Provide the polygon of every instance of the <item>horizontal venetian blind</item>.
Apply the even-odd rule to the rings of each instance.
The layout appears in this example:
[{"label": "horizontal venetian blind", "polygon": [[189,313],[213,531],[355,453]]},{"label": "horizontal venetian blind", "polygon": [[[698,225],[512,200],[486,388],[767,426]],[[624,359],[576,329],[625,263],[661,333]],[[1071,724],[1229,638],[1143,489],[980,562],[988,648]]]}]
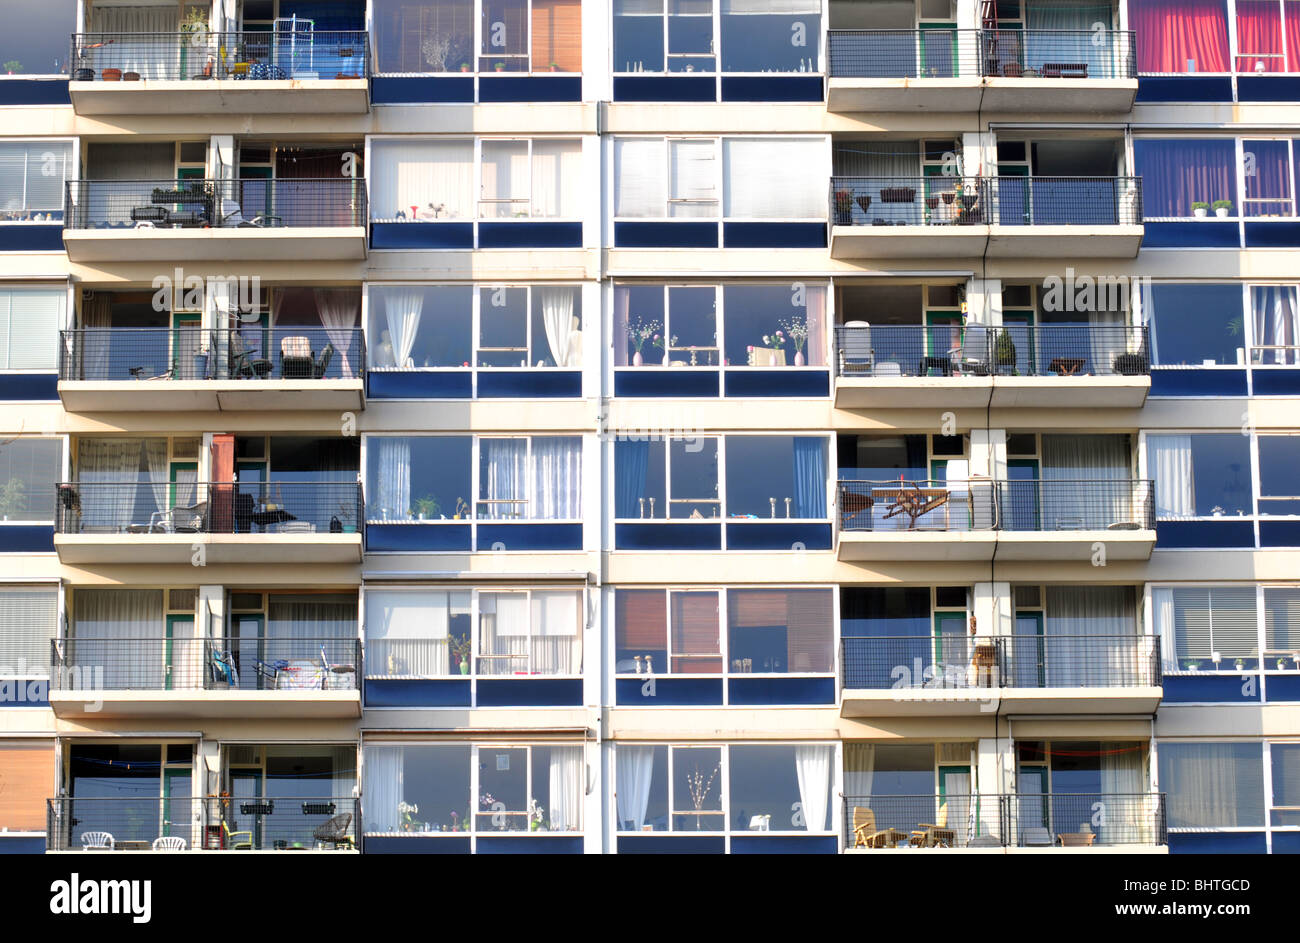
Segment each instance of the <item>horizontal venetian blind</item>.
[{"label": "horizontal venetian blind", "polygon": [[[784,219],[825,219],[827,210],[825,177],[818,178],[817,169],[823,165],[824,139],[799,139],[761,138],[757,139],[729,139],[724,141],[724,214],[727,218]],[[791,173],[797,167],[801,173]]]},{"label": "horizontal venetian blind", "polygon": [[662,590],[619,590],[616,594],[616,646],[622,650],[636,650],[665,651],[667,634],[667,606],[666,593]]},{"label": "horizontal venetian blind", "polygon": [[54,587],[0,588],[0,667],[5,675],[12,677],[47,677],[51,660],[51,641],[55,636],[58,614],[58,590]]},{"label": "horizontal venetian blind", "polygon": [[721,671],[721,658],[699,657],[720,654],[718,592],[704,592],[677,592],[671,594],[671,617],[672,671],[683,673],[711,673]]},{"label": "horizontal venetian blind", "polygon": [[51,743],[34,744],[0,744],[0,827],[15,831],[46,831],[46,798],[54,794],[55,749]]},{"label": "horizontal venetian blind", "polygon": [[776,590],[744,590],[728,590],[728,630],[759,627],[784,628],[786,637],[788,671],[793,672],[825,672],[831,670],[833,631],[833,597],[830,589]]},{"label": "horizontal venetian blind", "polygon": [[630,218],[664,218],[666,214],[666,156],[665,141],[657,138],[643,139],[617,139],[614,144],[615,186],[615,216]]},{"label": "horizontal venetian blind", "polygon": [[17,288],[0,290],[0,331],[3,335],[3,353],[0,357],[0,368],[17,369],[44,369],[53,370],[57,368],[58,332],[63,323],[66,293],[63,288]]},{"label": "horizontal venetian blind", "polygon": [[1215,650],[1225,658],[1258,656],[1258,639],[1254,588],[1225,587],[1221,588],[1187,588],[1173,590],[1174,619],[1179,657],[1209,658]]},{"label": "horizontal venetian blind", "polygon": [[1269,651],[1300,651],[1300,588],[1269,588],[1264,591],[1266,645]]}]

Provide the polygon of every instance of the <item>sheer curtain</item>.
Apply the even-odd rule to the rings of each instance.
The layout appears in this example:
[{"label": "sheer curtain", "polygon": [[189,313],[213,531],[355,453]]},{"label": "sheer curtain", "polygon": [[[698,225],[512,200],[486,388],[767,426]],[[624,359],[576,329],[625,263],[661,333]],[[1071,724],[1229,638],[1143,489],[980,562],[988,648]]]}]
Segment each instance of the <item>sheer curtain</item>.
[{"label": "sheer curtain", "polygon": [[531,598],[532,653],[532,670],[536,673],[551,675],[568,675],[581,673],[581,593],[572,591],[533,591]]},{"label": "sheer curtain", "polygon": [[1133,679],[1136,667],[1135,658],[1138,651],[1136,613],[1132,588],[1123,586],[1049,586],[1046,591],[1045,646],[1046,680],[1049,687],[1120,685]]},{"label": "sheer curtain", "polygon": [[380,220],[410,219],[413,206],[419,219],[473,218],[475,201],[473,191],[474,165],[474,145],[472,140],[435,141],[431,140],[402,141],[386,140],[372,144],[371,196],[372,218]]},{"label": "sheer curtain", "polygon": [[1274,285],[1270,286],[1255,286],[1251,288],[1252,312],[1255,344],[1260,347],[1279,347],[1290,348],[1283,350],[1261,350],[1251,362],[1261,364],[1300,364],[1300,309],[1297,305],[1297,293],[1295,287]]},{"label": "sheer curtain", "polygon": [[665,143],[662,138],[643,139],[616,139],[614,146],[615,184],[615,216],[626,218],[665,218],[667,214],[666,193],[666,160]]},{"label": "sheer curtain", "polygon": [[804,813],[805,827],[808,831],[822,831],[828,829],[829,798],[832,765],[833,749],[830,745],[800,745],[795,747],[795,769],[800,795],[801,807]]},{"label": "sheer curtain", "polygon": [[1133,515],[1128,436],[1103,434],[1091,435],[1046,435],[1042,436],[1042,462],[1044,527],[1049,530],[1076,529],[1101,530],[1113,523],[1133,521]]},{"label": "sheer curtain", "polygon": [[89,331],[83,337],[83,358],[81,379],[109,379],[109,363],[113,336],[111,332],[112,320],[112,304],[110,296],[103,292],[96,292],[92,298],[82,301],[81,326]]},{"label": "sheer curtain", "polygon": [[372,517],[377,509],[381,520],[405,519],[411,507],[411,443],[408,437],[383,437],[370,439],[369,446],[377,452],[377,480],[373,482],[374,496],[370,502]]},{"label": "sheer curtain", "polygon": [[641,831],[644,824],[653,777],[655,746],[634,746],[619,744],[616,748],[615,760],[616,772],[616,799],[619,830]]},{"label": "sheer curtain", "polygon": [[577,198],[581,189],[578,181],[582,181],[581,146],[579,141],[554,141],[541,140],[533,142],[531,216],[536,217],[578,217],[581,211]]},{"label": "sheer curtain", "polygon": [[824,366],[826,362],[826,326],[825,322],[826,304],[826,290],[822,288],[808,288],[806,296],[807,304],[805,310],[805,318],[808,332],[805,347],[806,365],[811,366]]},{"label": "sheer curtain", "polygon": [[527,674],[529,670],[529,602],[526,592],[508,593],[482,593],[479,597],[480,646],[478,675],[496,675]]},{"label": "sheer curtain", "polygon": [[869,743],[848,742],[844,744],[844,795],[860,805],[869,806],[872,793],[874,777],[874,745]]},{"label": "sheer curtain", "polygon": [[[380,296],[383,300],[384,314],[392,350],[386,353],[392,358],[392,363],[378,363],[378,365],[400,369],[414,367],[411,356],[419,330],[425,293],[420,287],[395,287],[382,289]],[[386,354],[379,344],[374,349],[381,358]]]},{"label": "sheer curtain", "polygon": [[399,746],[367,747],[365,752],[364,809],[366,831],[372,832],[395,832],[399,830],[401,815],[398,808],[404,797],[404,748]]},{"label": "sheer curtain", "polygon": [[972,777],[969,771],[958,772],[948,768],[940,767],[944,791],[942,802],[947,805],[947,827],[955,832],[959,844],[966,844],[975,836],[975,812],[976,804],[973,798]]},{"label": "sheer curtain", "polygon": [[449,613],[449,595],[463,595],[441,591],[427,592],[366,590],[366,630],[369,670],[374,674],[413,677],[443,677],[454,673],[459,668],[450,664],[448,639]]},{"label": "sheer curtain", "polygon": [[[177,38],[175,43],[161,44],[156,37],[135,36],[127,38],[113,37],[111,43],[91,50],[92,59],[84,65],[95,69],[97,79],[104,68],[116,68],[139,73],[143,79],[179,79],[180,39],[176,6],[126,6],[114,7],[97,5],[92,7],[89,28],[90,33],[176,33]],[[92,36],[87,43],[107,42],[108,37]]]},{"label": "sheer curtain", "polygon": [[530,510],[526,505],[527,457],[528,440],[524,439],[493,439],[485,438],[480,440],[480,506],[478,513],[481,519],[495,520],[527,518]]},{"label": "sheer curtain", "polygon": [[1147,440],[1148,467],[1155,483],[1156,515],[1159,520],[1190,519],[1196,515],[1194,474],[1190,435],[1148,435]]},{"label": "sheer curtain", "polygon": [[1151,828],[1154,823],[1143,794],[1145,790],[1143,783],[1144,751],[1139,743],[1103,742],[1101,746],[1101,783],[1103,814],[1099,822],[1098,837],[1101,844],[1128,843],[1136,839],[1144,842],[1151,841]]},{"label": "sheer curtain", "polygon": [[532,496],[528,517],[534,520],[578,520],[582,519],[581,492],[582,469],[581,464],[582,442],[580,437],[537,437],[532,440],[531,473]]},{"label": "sheer curtain", "polygon": [[[329,595],[273,595],[269,597],[266,636],[268,642],[276,642],[268,653],[271,658],[289,658],[319,661],[321,648],[324,640],[356,638],[357,632],[356,601]],[[330,650],[337,650],[338,642],[329,645]]]},{"label": "sheer curtain", "polygon": [[[1026,66],[1038,69],[1045,63],[1082,63],[1088,65],[1088,78],[1114,78],[1116,71],[1110,33],[1099,34],[1092,32],[1094,24],[1101,23],[1108,31],[1112,26],[1112,12],[1109,4],[1088,4],[1073,0],[1032,0],[1026,6]],[[1039,31],[1059,31],[1054,34]],[[1097,42],[1094,37],[1106,40]]]},{"label": "sheer curtain", "polygon": [[360,293],[353,289],[326,289],[316,288],[314,294],[318,311],[327,336],[333,345],[340,360],[339,368],[342,377],[351,378],[353,374],[349,357],[360,312]]},{"label": "sheer curtain", "polygon": [[484,218],[511,218],[517,214],[530,215],[529,205],[530,178],[529,145],[528,141],[485,141],[482,146],[481,178],[482,198],[486,203],[480,209],[479,215]]},{"label": "sheer curtain", "polygon": [[568,367],[571,339],[576,329],[573,314],[575,297],[577,288],[535,288],[534,291],[540,303],[547,342],[553,360],[558,367]]},{"label": "sheer curtain", "polygon": [[[163,616],[163,590],[86,589],[76,592],[72,637],[69,642],[68,663],[73,666],[103,668],[105,689],[158,690],[163,687],[165,622]],[[83,675],[81,683],[84,687],[89,680]]]},{"label": "sheer curtain", "polygon": [[550,747],[549,780],[549,804],[548,816],[550,829],[554,831],[577,831],[581,829],[581,803],[585,782],[582,746]]},{"label": "sheer curtain", "polygon": [[149,482],[155,509],[161,510],[169,507],[169,479],[168,445],[166,439],[145,439],[143,443],[142,455]]},{"label": "sheer curtain", "polygon": [[1152,589],[1153,622],[1155,629],[1160,635],[1161,655],[1165,672],[1178,670],[1177,648],[1175,625],[1173,588],[1164,587]]}]

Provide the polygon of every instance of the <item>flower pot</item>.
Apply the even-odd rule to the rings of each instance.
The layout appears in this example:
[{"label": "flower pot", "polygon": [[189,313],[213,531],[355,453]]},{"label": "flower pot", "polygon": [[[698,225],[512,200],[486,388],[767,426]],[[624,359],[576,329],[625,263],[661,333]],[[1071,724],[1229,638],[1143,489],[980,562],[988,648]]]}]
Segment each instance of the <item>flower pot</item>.
[{"label": "flower pot", "polygon": [[95,69],[87,68],[79,68],[73,71],[72,81],[93,81],[95,76]]},{"label": "flower pot", "polygon": [[852,218],[851,209],[847,208],[837,208],[836,213],[836,225],[852,225]]},{"label": "flower pot", "polygon": [[1216,216],[1220,218],[1229,218],[1230,212],[1226,207],[1222,207],[1215,210]]},{"label": "flower pot", "polygon": [[101,76],[104,81],[121,81],[122,75],[122,70],[115,68],[109,68],[102,70]]},{"label": "flower pot", "polygon": [[[122,74],[122,81],[140,81],[141,77],[139,73],[129,71]],[[199,78],[210,78],[210,75],[205,75],[203,76],[199,76]]]},{"label": "flower pot", "polygon": [[1208,214],[1207,209],[1203,208],[1197,208],[1193,210],[1193,212],[1195,217],[1200,218],[1205,218]]},{"label": "flower pot", "polygon": [[633,366],[639,367],[643,365],[643,354],[639,351],[635,351],[632,362]]}]

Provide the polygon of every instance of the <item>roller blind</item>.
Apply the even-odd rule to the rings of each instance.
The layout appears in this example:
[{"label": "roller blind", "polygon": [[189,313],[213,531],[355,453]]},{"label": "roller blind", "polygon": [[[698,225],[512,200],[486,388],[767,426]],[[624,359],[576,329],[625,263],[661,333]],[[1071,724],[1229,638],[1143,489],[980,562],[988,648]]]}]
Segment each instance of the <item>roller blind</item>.
[{"label": "roller blind", "polygon": [[0,142],[0,211],[7,212],[42,211],[62,211],[64,200],[64,184],[68,177],[71,149],[71,142]]},{"label": "roller blind", "polygon": [[24,370],[57,369],[58,332],[63,323],[67,292],[62,287],[40,288],[23,288],[0,289],[0,369]]},{"label": "roller blind", "polygon": [[532,595],[532,608],[533,634],[540,636],[563,636],[570,637],[578,634],[580,623],[581,594],[573,591],[535,591]]},{"label": "roller blind", "polygon": [[721,658],[693,657],[694,656],[720,654],[718,593],[711,592],[672,592],[671,611],[672,671],[679,673],[713,673],[721,670]]},{"label": "roller blind", "polygon": [[615,141],[615,216],[633,218],[641,217],[664,218],[666,208],[666,182],[665,147],[663,139],[620,139]]},{"label": "roller blind", "polygon": [[448,593],[442,592],[382,591],[366,590],[366,634],[368,639],[439,639],[446,638],[448,633]]},{"label": "roller blind", "polygon": [[666,593],[662,590],[619,590],[616,594],[616,646],[621,649],[639,649],[662,650],[666,649],[667,627],[667,610]]},{"label": "roller blind", "polygon": [[46,831],[46,798],[52,796],[54,791],[55,749],[52,743],[11,744],[0,744],[0,826],[13,831]]},{"label": "roller blind", "polygon": [[581,35],[581,0],[532,0],[533,53],[533,70],[538,71],[547,70],[553,62],[564,72],[582,72]]},{"label": "roller blind", "polygon": [[1224,587],[1220,588],[1182,588],[1173,590],[1174,623],[1179,657],[1207,659],[1217,650],[1225,659],[1258,656],[1258,638],[1254,587]]},{"label": "roller blind", "polygon": [[833,604],[832,591],[828,589],[787,590],[746,590],[728,590],[728,630],[752,627],[784,627],[786,635],[788,671],[797,673],[812,672],[826,672],[831,670],[833,634]]},{"label": "roller blind", "polygon": [[58,614],[58,590],[54,587],[0,588],[0,673],[12,677],[48,677],[51,655],[51,641],[55,636]]},{"label": "roller blind", "polygon": [[716,143],[712,140],[674,140],[669,142],[670,202],[669,215],[673,217],[713,218],[718,215],[718,197],[716,185]]},{"label": "roller blind", "polygon": [[721,0],[720,7],[723,15],[740,14],[820,14],[820,5],[814,0]]},{"label": "roller blind", "polygon": [[731,139],[723,141],[724,179],[724,213],[729,218],[762,218],[825,219],[827,207],[826,178],[817,173],[823,162],[824,141],[820,139],[764,139]]}]

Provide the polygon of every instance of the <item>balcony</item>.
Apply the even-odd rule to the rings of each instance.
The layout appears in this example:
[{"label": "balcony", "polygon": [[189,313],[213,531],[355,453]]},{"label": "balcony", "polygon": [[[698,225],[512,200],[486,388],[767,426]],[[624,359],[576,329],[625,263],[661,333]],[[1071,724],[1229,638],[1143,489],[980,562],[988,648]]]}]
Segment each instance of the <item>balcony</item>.
[{"label": "balcony", "polygon": [[369,111],[369,37],[365,31],[233,32],[214,33],[205,30],[191,33],[85,33],[73,35],[69,90],[73,108],[79,115],[164,115],[189,116],[209,114],[360,114]]},{"label": "balcony", "polygon": [[56,716],[140,717],[261,718],[271,713],[302,718],[347,718],[360,716],[362,643],[355,637],[320,637],[309,633],[300,637],[234,638],[165,637],[161,626],[153,637],[87,636],[76,634],[52,642],[50,704]]},{"label": "balcony", "polygon": [[921,110],[948,113],[981,109],[1000,112],[1126,112],[1132,109],[1137,89],[1135,45],[1133,32],[1110,30],[969,30],[931,28],[923,29],[831,29],[828,33],[829,72],[827,106],[831,112],[881,112]]},{"label": "balcony", "polygon": [[1019,258],[1135,258],[1143,237],[1140,177],[935,177],[872,177],[838,176],[831,177],[831,257],[837,259],[901,259],[962,257]]},{"label": "balcony", "polygon": [[64,563],[107,563],[127,559],[134,564],[189,563],[200,552],[205,564],[326,563],[356,563],[361,560],[364,527],[362,487],[358,482],[321,481],[221,482],[158,482],[72,482],[59,484],[56,497],[55,549]]},{"label": "balcony", "polygon": [[272,798],[193,798],[189,797],[91,798],[64,797],[47,799],[47,848],[49,852],[208,851],[357,851],[360,816],[360,799],[346,798],[277,796]]},{"label": "balcony", "polygon": [[843,823],[846,852],[885,854],[892,852],[959,851],[998,853],[1060,850],[1167,853],[1168,837],[1164,793],[1057,793],[1053,794],[891,795],[844,795]]},{"label": "balcony", "polygon": [[163,180],[76,180],[67,182],[64,241],[71,262],[347,261],[366,258],[366,194],[364,180],[348,178],[319,179]]},{"label": "balcony", "polygon": [[1163,682],[1157,635],[1019,635],[1004,637],[945,634],[903,637],[848,636],[841,639],[842,688],[841,709],[843,717],[916,716],[977,716],[993,712],[1049,714],[1154,713],[1161,699]]},{"label": "balcony", "polygon": [[835,406],[844,409],[946,407],[986,402],[992,407],[1111,408],[1142,406],[1150,389],[1149,334],[1145,326],[1075,324],[992,327],[977,325],[874,324],[868,321],[851,321],[834,329]]},{"label": "balcony", "polygon": [[204,329],[195,327],[165,328],[86,328],[61,332],[58,392],[66,410],[74,412],[231,410],[356,410],[364,407],[366,356],[364,333],[359,329],[290,326],[274,328]]},{"label": "balcony", "polygon": [[1149,560],[1155,537],[1151,481],[1120,478],[1108,480],[1063,478],[1001,481],[976,476],[968,480],[838,481],[839,532],[838,555],[842,561],[975,561],[1006,560],[1049,560],[1090,562],[1101,544],[1109,560]]}]

